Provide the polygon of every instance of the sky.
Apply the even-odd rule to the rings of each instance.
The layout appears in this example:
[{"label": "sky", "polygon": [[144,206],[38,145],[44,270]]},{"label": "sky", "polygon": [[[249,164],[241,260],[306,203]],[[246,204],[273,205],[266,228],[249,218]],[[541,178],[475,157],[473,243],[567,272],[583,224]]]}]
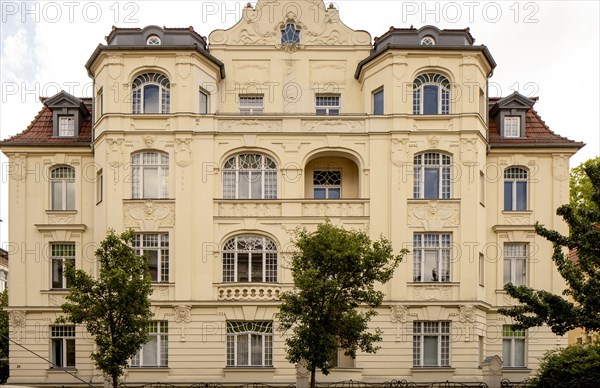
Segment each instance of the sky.
[{"label": "sky", "polygon": [[[477,44],[486,44],[497,63],[490,85],[490,96],[507,95],[517,91],[529,97],[540,97],[535,109],[554,132],[588,144],[571,159],[571,167],[600,154],[599,94],[600,86],[600,1],[403,1],[339,0],[333,3],[340,12],[340,19],[351,28],[368,31],[372,37],[383,35],[390,27],[419,27],[429,24],[442,28],[469,28]],[[131,28],[154,24],[169,27],[193,27],[200,35],[207,36],[212,30],[229,28],[239,20],[243,8],[247,2],[229,1],[0,1],[1,12],[0,29],[0,140],[24,130],[42,107],[38,96],[50,96],[63,89],[76,96],[91,96],[92,84],[84,66],[98,44],[105,44],[104,38],[110,33],[112,26]],[[6,157],[1,156],[0,205],[0,243],[6,242],[8,221]]]}]

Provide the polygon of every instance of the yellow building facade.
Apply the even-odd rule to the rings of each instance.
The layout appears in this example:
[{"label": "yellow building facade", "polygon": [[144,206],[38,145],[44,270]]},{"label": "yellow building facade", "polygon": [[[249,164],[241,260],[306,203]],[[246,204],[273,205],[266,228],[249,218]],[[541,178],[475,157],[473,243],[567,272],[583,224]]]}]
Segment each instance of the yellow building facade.
[{"label": "yellow building facade", "polygon": [[153,284],[152,305],[154,320],[148,342],[128,367],[124,382],[131,385],[161,382],[170,384],[256,382],[281,385],[295,382],[299,370],[285,359],[284,337],[277,330],[278,295],[293,286],[287,264],[294,229],[313,229],[327,218],[334,224],[390,239],[395,249],[411,249],[390,282],[380,287],[387,297],[371,325],[384,331],[377,354],[358,354],[354,361],[340,355],[330,376],[320,376],[318,381],[484,381],[483,357],[498,355],[503,361],[501,376],[517,382],[534,373],[544,351],[567,343],[545,327],[516,332],[510,330],[511,321],[496,311],[515,302],[502,289],[507,281],[561,293],[564,283],[551,262],[552,245],[534,233],[535,221],[565,233],[566,227],[554,210],[569,199],[569,158],[583,145],[552,133],[532,108],[536,100],[516,94],[502,98],[488,98],[487,84],[496,64],[486,46],[475,44],[469,30],[440,30],[432,26],[390,30],[373,42],[368,32],[351,30],[339,20],[338,10],[319,1],[260,1],[245,8],[240,22],[228,30],[212,31],[207,40],[190,28],[112,29],[105,45],[97,46],[86,66],[95,86],[94,98],[78,98],[63,92],[43,100],[43,109],[26,131],[0,143],[10,162],[9,205],[12,213],[9,227],[11,339],[45,358],[36,358],[23,348],[11,343],[10,382],[31,385],[82,385],[76,378],[99,384],[104,380],[89,358],[94,344],[82,327],[52,325],[68,290],[61,270],[69,260],[78,268],[98,273],[93,251],[109,229],[135,231],[134,249],[148,255]]}]

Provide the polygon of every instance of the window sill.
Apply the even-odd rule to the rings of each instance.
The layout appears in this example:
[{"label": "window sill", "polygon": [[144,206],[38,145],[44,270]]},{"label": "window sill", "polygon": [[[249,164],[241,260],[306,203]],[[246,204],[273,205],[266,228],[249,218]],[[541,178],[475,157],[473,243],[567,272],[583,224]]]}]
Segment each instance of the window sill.
[{"label": "window sill", "polygon": [[134,366],[130,366],[126,369],[130,372],[134,371],[153,372],[161,372],[170,371],[170,368],[167,366],[139,366],[141,367]]},{"label": "window sill", "polygon": [[259,366],[239,366],[235,367],[233,366],[229,366],[222,369],[227,373],[232,372],[240,372],[242,373],[250,371],[255,372],[260,372],[271,373],[275,372],[276,368],[272,366],[261,367]]},{"label": "window sill", "polygon": [[77,373],[77,371],[78,371],[76,367],[66,367],[64,368],[56,367],[54,368],[49,368],[46,370],[48,374],[49,373],[54,373],[58,374],[59,373],[63,373],[66,371],[73,373]]},{"label": "window sill", "polygon": [[407,285],[422,286],[441,285],[454,286],[458,286],[462,283],[458,282],[426,282],[415,281],[411,282],[407,282]]},{"label": "window sill", "polygon": [[414,367],[410,368],[411,372],[428,372],[426,373],[435,372],[454,372],[455,368],[451,367],[440,367],[428,366],[426,367]]},{"label": "window sill", "polygon": [[155,201],[166,201],[164,202],[173,201],[174,203],[175,199],[173,198],[130,198],[128,199],[126,198],[122,200],[125,202],[136,202]]},{"label": "window sill", "polygon": [[533,214],[533,211],[531,210],[504,210],[503,209],[502,214],[517,215],[529,215]]},{"label": "window sill", "polygon": [[78,213],[77,210],[46,210],[46,214],[49,215],[75,215]]},{"label": "window sill", "polygon": [[526,367],[503,367],[502,370],[504,372],[531,372],[531,369]]},{"label": "window sill", "polygon": [[69,289],[67,288],[51,288],[53,289],[41,290],[39,291],[43,294],[65,294],[65,295],[69,293]]}]

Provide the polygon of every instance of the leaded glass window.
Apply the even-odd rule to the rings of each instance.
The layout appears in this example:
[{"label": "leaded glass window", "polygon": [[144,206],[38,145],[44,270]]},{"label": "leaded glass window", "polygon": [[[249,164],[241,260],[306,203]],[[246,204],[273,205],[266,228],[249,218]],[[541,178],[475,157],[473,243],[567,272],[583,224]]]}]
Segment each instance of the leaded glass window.
[{"label": "leaded glass window", "polygon": [[315,170],[313,173],[313,185],[314,199],[341,199],[342,172],[339,170]]},{"label": "leaded glass window", "polygon": [[413,87],[413,114],[450,114],[450,82],[445,76],[434,73],[426,73],[420,75],[414,80]]},{"label": "leaded glass window", "polygon": [[451,157],[440,153],[425,153],[414,156],[414,183],[413,194],[415,199],[449,199],[451,195]]},{"label": "leaded glass window", "polygon": [[232,238],[225,243],[223,249],[223,282],[249,282],[276,283],[278,279],[278,252],[276,244],[270,238],[253,235],[246,235]]},{"label": "leaded glass window", "polygon": [[259,154],[241,154],[228,159],[223,166],[223,197],[226,199],[277,199],[277,164],[273,159]]},{"label": "leaded glass window", "polygon": [[135,115],[143,113],[148,114],[169,113],[170,109],[170,80],[165,76],[158,73],[145,73],[136,77],[132,84],[132,111]]},{"label": "leaded glass window", "polygon": [[227,321],[227,367],[245,367],[249,366],[256,367],[269,367],[273,365],[273,323],[269,321]]},{"label": "leaded glass window", "polygon": [[300,44],[300,30],[296,28],[296,25],[292,23],[288,23],[281,32],[281,42],[283,45],[292,44]]}]

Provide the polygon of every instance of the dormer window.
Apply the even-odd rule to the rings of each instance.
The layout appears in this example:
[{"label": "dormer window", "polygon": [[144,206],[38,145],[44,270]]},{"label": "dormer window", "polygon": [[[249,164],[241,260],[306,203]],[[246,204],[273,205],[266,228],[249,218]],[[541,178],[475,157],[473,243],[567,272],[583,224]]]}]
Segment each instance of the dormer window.
[{"label": "dormer window", "polygon": [[509,138],[516,138],[520,137],[520,116],[505,116],[504,119],[504,137]]},{"label": "dormer window", "polygon": [[146,44],[150,46],[154,46],[161,45],[161,40],[158,36],[154,35],[152,35],[147,38]]},{"label": "dormer window", "polygon": [[295,24],[291,23],[288,23],[283,30],[281,30],[282,35],[281,40],[282,45],[295,44],[300,44],[300,30],[297,29]]},{"label": "dormer window", "polygon": [[435,39],[431,36],[426,36],[421,39],[421,45],[431,46],[436,44]]},{"label": "dormer window", "polygon": [[59,125],[58,136],[63,137],[74,137],[75,135],[75,120],[73,116],[60,116],[59,119]]}]

